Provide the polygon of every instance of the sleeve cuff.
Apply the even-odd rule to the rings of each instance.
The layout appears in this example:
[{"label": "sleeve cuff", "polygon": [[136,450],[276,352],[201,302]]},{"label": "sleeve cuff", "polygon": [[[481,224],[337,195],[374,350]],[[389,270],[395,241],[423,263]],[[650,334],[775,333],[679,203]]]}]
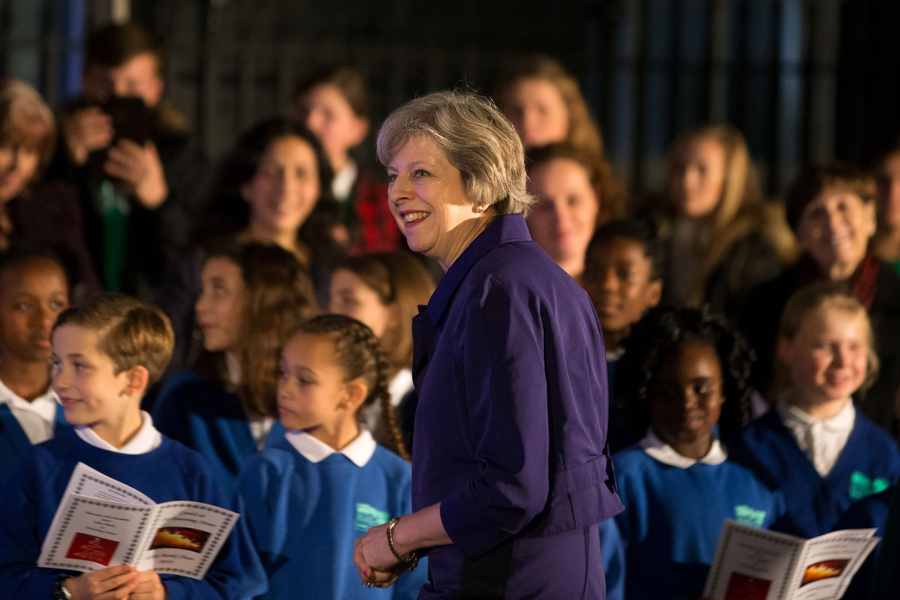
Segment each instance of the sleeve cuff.
[{"label": "sleeve cuff", "polygon": [[442,499],[440,509],[441,520],[445,530],[455,546],[461,550],[467,557],[474,560],[510,536],[510,533],[503,530],[486,514],[476,500],[471,492],[471,483],[467,482],[462,486],[453,490]]}]

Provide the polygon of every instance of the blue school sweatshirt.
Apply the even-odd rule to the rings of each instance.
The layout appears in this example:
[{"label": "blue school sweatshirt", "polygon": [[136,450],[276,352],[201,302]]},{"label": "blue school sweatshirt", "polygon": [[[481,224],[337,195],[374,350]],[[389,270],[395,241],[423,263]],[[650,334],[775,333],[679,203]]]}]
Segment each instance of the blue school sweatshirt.
[{"label": "blue school sweatshirt", "polygon": [[332,598],[344,600],[415,599],[427,579],[427,564],[423,559],[416,570],[402,575],[392,587],[386,589],[364,588],[352,560],[355,540],[365,535],[369,528],[411,512],[411,467],[398,456],[380,446],[364,466],[358,466],[342,453],[334,453],[315,464],[303,456],[285,439],[280,439],[247,460],[240,477],[239,486],[245,522],[268,577],[269,591],[263,598],[278,600],[285,598]]},{"label": "blue school sweatshirt", "polygon": [[[81,573],[35,567],[42,544],[75,467],[79,461],[140,491],[158,503],[179,500],[197,501],[229,509],[234,508],[201,456],[164,436],[159,447],[145,454],[128,455],[97,448],[80,439],[74,429],[69,428],[59,436],[26,451],[14,466],[0,498],[0,589],[6,598],[50,599],[54,580],[61,574],[76,576]],[[241,542],[236,528],[223,546],[204,579],[198,580],[172,575],[160,575],[168,591],[169,600],[236,599],[244,585],[239,554]]]},{"label": "blue school sweatshirt", "polygon": [[857,410],[855,424],[844,448],[827,477],[821,476],[799,446],[790,430],[784,425],[776,408],[772,407],[767,413],[752,422],[734,436],[729,445],[731,458],[753,470],[757,477],[771,488],[781,490],[786,500],[787,510],[786,519],[775,528],[789,534],[810,538],[830,532],[840,517],[853,502],[883,490],[896,483],[900,474],[900,451],[895,440],[884,430],[872,422]]},{"label": "blue school sweatshirt", "polygon": [[[0,403],[0,490],[4,489],[3,484],[17,459],[21,456],[23,452],[32,447],[32,444],[8,405]],[[58,436],[69,426],[64,417],[64,412],[61,406],[57,407],[54,429],[54,437]]]},{"label": "blue school sweatshirt", "polygon": [[[236,493],[237,479],[243,462],[258,450],[245,413],[236,394],[227,392],[189,369],[174,374],[161,389],[152,411],[153,423],[161,433],[200,453],[207,461],[216,477],[229,494]],[[283,429],[279,428],[279,437],[283,436]]]},{"label": "blue school sweatshirt", "polygon": [[[865,529],[876,528],[876,537],[883,537],[892,496],[897,486],[893,486],[883,491],[866,497],[852,504],[836,523],[834,530],[851,529]],[[846,600],[867,600],[871,594],[871,587],[880,547],[879,543],[854,576],[853,580],[842,598]]]},{"label": "blue school sweatshirt", "polygon": [[666,464],[648,455],[639,443],[613,456],[619,495],[626,509],[614,518],[625,547],[625,599],[696,599],[701,597],[724,521],[730,518],[746,525],[768,529],[784,511],[783,500],[757,480],[750,471],[728,460],[717,464],[696,463],[686,468]]}]

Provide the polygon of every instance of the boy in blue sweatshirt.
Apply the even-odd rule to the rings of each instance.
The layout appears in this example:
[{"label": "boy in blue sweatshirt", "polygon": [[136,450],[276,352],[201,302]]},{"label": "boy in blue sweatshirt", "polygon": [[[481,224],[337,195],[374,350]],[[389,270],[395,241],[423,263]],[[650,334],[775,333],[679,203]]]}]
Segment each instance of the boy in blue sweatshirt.
[{"label": "boy in blue sweatshirt", "polygon": [[201,456],[162,435],[154,428],[150,415],[140,410],[140,401],[146,389],[158,379],[170,357],[174,338],[169,322],[159,310],[124,295],[107,294],[84,306],[65,310],[52,329],[52,384],[72,428],[51,440],[27,450],[12,469],[0,499],[0,590],[8,598],[93,600],[119,598],[139,598],[149,600],[226,599],[238,597],[241,580],[238,537],[234,535],[225,543],[203,580],[139,571],[125,564],[83,574],[36,567],[41,547],[75,466],[80,462],[140,491],[158,503],[176,500],[192,500],[232,509]]}]

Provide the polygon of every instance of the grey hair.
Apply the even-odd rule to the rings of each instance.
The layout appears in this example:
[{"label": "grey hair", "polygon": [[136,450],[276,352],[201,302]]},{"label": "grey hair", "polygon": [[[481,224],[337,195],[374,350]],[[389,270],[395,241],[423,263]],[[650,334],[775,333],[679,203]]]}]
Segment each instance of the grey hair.
[{"label": "grey hair", "polygon": [[424,136],[432,140],[444,153],[451,164],[460,171],[468,199],[475,205],[492,206],[499,215],[521,213],[526,216],[536,200],[526,191],[526,174],[523,146],[513,126],[491,99],[471,92],[444,91],[429,94],[411,101],[392,112],[380,127],[377,138],[377,154],[381,163],[386,167],[413,137]]}]

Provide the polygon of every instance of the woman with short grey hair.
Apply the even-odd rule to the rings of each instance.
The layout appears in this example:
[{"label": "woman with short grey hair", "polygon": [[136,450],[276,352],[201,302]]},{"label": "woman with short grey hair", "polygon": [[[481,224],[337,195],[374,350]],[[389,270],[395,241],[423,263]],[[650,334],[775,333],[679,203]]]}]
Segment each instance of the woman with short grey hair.
[{"label": "woman with short grey hair", "polygon": [[427,553],[430,579],[419,598],[605,598],[604,578],[599,547],[598,524],[621,510],[606,444],[607,406],[605,355],[596,312],[584,291],[531,240],[524,218],[533,201],[526,191],[523,148],[511,124],[489,99],[466,92],[437,92],[412,101],[389,115],[378,135],[378,157],[388,168],[390,208],[411,249],[436,259],[447,272],[427,305],[413,321],[415,351],[413,373],[419,398],[413,448],[413,513],[373,528],[356,541],[354,560],[364,585],[386,587]]}]

